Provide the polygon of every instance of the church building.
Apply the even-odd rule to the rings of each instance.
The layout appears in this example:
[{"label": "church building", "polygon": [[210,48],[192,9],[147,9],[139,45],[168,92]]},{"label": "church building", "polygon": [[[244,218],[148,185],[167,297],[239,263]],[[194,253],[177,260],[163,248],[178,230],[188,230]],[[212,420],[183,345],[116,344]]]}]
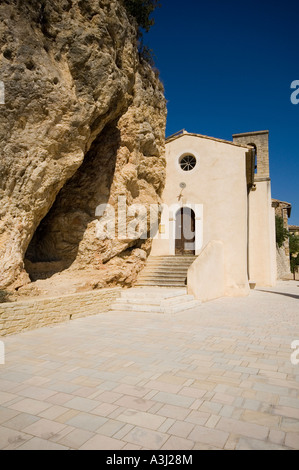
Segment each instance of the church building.
[{"label": "church building", "polygon": [[249,133],[235,134],[232,141],[228,141],[187,132],[183,130],[169,137],[166,142],[166,184],[162,195],[163,203],[159,231],[153,241],[151,256],[155,257],[184,256],[193,256],[188,272],[187,286],[190,293],[200,300],[210,300],[224,295],[235,296],[247,295],[251,286],[274,286],[276,281],[275,214],[271,198],[271,184],[269,170],[269,131],[261,131]]}]

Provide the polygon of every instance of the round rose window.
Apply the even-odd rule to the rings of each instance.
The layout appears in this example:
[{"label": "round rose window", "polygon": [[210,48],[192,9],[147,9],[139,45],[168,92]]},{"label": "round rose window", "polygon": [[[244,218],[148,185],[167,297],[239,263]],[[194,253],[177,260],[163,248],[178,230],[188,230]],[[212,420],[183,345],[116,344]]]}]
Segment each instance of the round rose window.
[{"label": "round rose window", "polygon": [[180,158],[180,166],[183,171],[189,171],[193,170],[196,165],[196,159],[194,156],[190,155],[186,155]]}]

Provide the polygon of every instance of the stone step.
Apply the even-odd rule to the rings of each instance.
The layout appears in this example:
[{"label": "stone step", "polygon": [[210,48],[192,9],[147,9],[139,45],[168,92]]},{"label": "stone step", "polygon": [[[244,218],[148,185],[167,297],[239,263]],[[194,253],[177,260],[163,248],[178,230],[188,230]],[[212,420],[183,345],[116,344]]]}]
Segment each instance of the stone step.
[{"label": "stone step", "polygon": [[201,305],[201,302],[197,300],[193,300],[186,303],[175,306],[167,307],[165,313],[177,313],[192,309]]},{"label": "stone step", "polygon": [[148,260],[164,260],[181,261],[179,260],[187,261],[191,261],[197,258],[197,256],[190,255],[186,256],[178,256],[170,255],[168,256],[149,256]]},{"label": "stone step", "polygon": [[140,274],[144,273],[144,272],[148,273],[159,274],[168,274],[166,273],[173,274],[187,274],[188,270],[189,267],[183,268],[182,267],[178,268],[171,266],[162,268],[158,267],[155,268],[151,267],[146,267],[142,270]]},{"label": "stone step", "polygon": [[154,267],[150,266],[146,266],[143,270],[142,272],[161,273],[161,274],[166,273],[179,273],[184,274],[182,273],[187,273],[189,266],[184,267],[180,266],[180,267],[173,266],[169,266],[159,267],[161,266]]},{"label": "stone step", "polygon": [[150,279],[155,279],[159,280],[159,279],[163,280],[164,279],[168,279],[179,280],[186,279],[187,275],[187,273],[178,274],[174,273],[159,274],[151,273],[153,274],[142,273],[138,278],[139,280]]},{"label": "stone step", "polygon": [[182,274],[170,273],[161,274],[149,273],[144,273],[138,276],[138,280],[150,279],[154,279],[161,280],[167,279],[171,280],[171,279],[175,280],[175,279],[179,280],[183,280],[187,278],[187,273]]},{"label": "stone step", "polygon": [[110,309],[113,311],[141,312],[148,313],[176,313],[191,309],[196,307],[200,305],[199,301],[194,300],[174,305],[167,306],[163,305],[149,305],[142,303],[143,304],[124,303],[120,303],[114,302]]},{"label": "stone step", "polygon": [[142,287],[143,283],[145,283],[148,285],[149,282],[153,287],[155,286],[164,285],[167,287],[185,287],[187,286],[187,282],[186,278],[174,278],[176,279],[170,278],[152,278],[148,277],[150,278],[141,278],[136,281],[136,286]]},{"label": "stone step", "polygon": [[179,254],[181,255],[150,255],[151,258],[182,258],[186,259],[187,258],[194,258],[198,257],[196,255],[186,254],[185,255]]},{"label": "stone step", "polygon": [[146,266],[144,268],[140,273],[137,279],[136,286],[149,286],[182,287],[186,285],[187,281],[187,274],[189,266],[193,263],[197,256],[150,256],[147,260]]},{"label": "stone step", "polygon": [[190,266],[190,265],[183,266],[181,265],[175,265],[172,264],[168,265],[146,265],[144,269],[144,270],[159,271],[159,270],[164,271],[169,271],[173,270],[178,271],[187,271]]},{"label": "stone step", "polygon": [[122,304],[118,303],[114,303],[111,307],[110,311],[116,311],[137,312],[156,313],[162,313],[166,312],[164,307],[156,306],[150,305],[152,306],[146,305]]},{"label": "stone step", "polygon": [[189,268],[191,264],[189,263],[184,264],[182,263],[159,263],[147,263],[144,269],[148,268],[153,269],[167,269],[172,268],[184,270]]},{"label": "stone step", "polygon": [[147,280],[145,281],[137,281],[135,285],[136,287],[147,286],[166,287],[182,287],[186,286],[186,283],[182,281],[151,281]]},{"label": "stone step", "polygon": [[171,266],[173,265],[167,266],[153,266],[147,265],[143,270],[143,271],[154,272],[159,272],[163,273],[164,272],[187,272],[189,266]]},{"label": "stone step", "polygon": [[[181,283],[184,287],[186,281],[186,277],[182,278],[177,278],[159,277],[151,277],[144,279],[140,277],[139,279],[138,277],[136,284],[138,283],[147,282],[151,282],[156,283],[154,282],[162,283],[166,283],[168,284],[172,282],[177,283]],[[174,284],[173,287],[176,287]]]},{"label": "stone step", "polygon": [[161,303],[162,304],[165,306],[173,306],[184,303],[184,304],[187,302],[193,302],[194,300],[194,299],[193,295],[190,295],[186,294],[175,298],[164,299]]},{"label": "stone step", "polygon": [[139,288],[134,288],[123,290],[121,294],[121,298],[127,299],[136,298],[140,298],[142,299],[150,297],[157,296],[162,300],[169,299],[175,299],[180,296],[187,295],[187,291],[186,287],[180,288],[170,288],[166,287],[166,288],[155,287],[149,288],[151,287],[137,287]]},{"label": "stone step", "polygon": [[149,260],[148,262],[147,260],[147,266],[162,266],[160,267],[169,266],[173,266],[184,267],[189,266],[194,262],[182,261],[173,261],[169,260],[161,261],[153,261]]},{"label": "stone step", "polygon": [[179,288],[172,285],[169,287],[165,287],[151,286],[147,287],[143,286],[122,290],[121,297],[115,300],[110,309],[112,311],[140,312],[143,313],[176,313],[191,309],[201,304],[201,302],[195,300],[193,296],[188,294],[186,287]]},{"label": "stone step", "polygon": [[150,297],[142,297],[144,298],[138,297],[134,298],[134,297],[123,298],[123,297],[116,299],[114,303],[115,306],[120,305],[128,305],[130,304],[142,306],[145,304],[155,306],[155,305],[167,307],[170,306],[175,306],[179,304],[186,303],[194,300],[194,296],[185,294],[180,296],[168,298],[169,299]]},{"label": "stone step", "polygon": [[187,261],[192,262],[195,258],[196,260],[196,256],[151,256],[151,254],[148,258],[148,260],[160,261],[161,260],[180,261]]}]

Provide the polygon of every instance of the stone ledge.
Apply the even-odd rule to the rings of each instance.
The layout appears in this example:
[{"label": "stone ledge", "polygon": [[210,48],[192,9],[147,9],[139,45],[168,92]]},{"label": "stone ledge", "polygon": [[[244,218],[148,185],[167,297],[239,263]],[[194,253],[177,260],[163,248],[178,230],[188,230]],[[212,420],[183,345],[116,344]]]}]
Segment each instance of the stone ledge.
[{"label": "stone ledge", "polygon": [[111,303],[120,296],[121,291],[121,287],[115,288],[108,288],[81,293],[69,294],[57,297],[40,298],[0,304],[0,336],[2,336],[19,333],[26,330],[30,330],[59,323],[73,319],[106,312],[110,309]]}]

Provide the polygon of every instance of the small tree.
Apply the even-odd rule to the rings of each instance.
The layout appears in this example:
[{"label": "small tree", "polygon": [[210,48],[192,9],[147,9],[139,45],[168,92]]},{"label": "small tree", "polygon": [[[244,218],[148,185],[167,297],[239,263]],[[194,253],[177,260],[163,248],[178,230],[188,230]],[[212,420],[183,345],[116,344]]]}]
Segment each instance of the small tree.
[{"label": "small tree", "polygon": [[294,279],[295,281],[296,273],[297,271],[298,273],[299,265],[299,255],[298,255],[295,257],[291,256],[290,261],[290,265],[291,271],[293,274]]},{"label": "small tree", "polygon": [[125,6],[128,12],[136,19],[138,26],[148,32],[154,24],[154,19],[149,17],[157,7],[160,7],[160,0],[123,0]]},{"label": "small tree", "polygon": [[284,227],[283,222],[283,218],[279,216],[275,216],[276,237],[276,242],[279,248],[280,247],[281,247],[286,239],[288,239],[289,235],[289,231],[285,228]]},{"label": "small tree", "polygon": [[289,234],[289,238],[290,258],[290,263],[291,271],[293,274],[295,280],[295,275],[299,265],[299,236],[294,234]]},{"label": "small tree", "polygon": [[148,33],[150,29],[155,23],[154,19],[150,17],[153,12],[156,8],[161,6],[160,0],[122,0],[125,7],[129,14],[134,17],[137,23],[138,27],[137,33],[138,41],[138,50],[140,59],[147,62],[153,69],[154,63],[153,51],[148,46],[144,45],[143,41],[143,37],[142,30]]}]

